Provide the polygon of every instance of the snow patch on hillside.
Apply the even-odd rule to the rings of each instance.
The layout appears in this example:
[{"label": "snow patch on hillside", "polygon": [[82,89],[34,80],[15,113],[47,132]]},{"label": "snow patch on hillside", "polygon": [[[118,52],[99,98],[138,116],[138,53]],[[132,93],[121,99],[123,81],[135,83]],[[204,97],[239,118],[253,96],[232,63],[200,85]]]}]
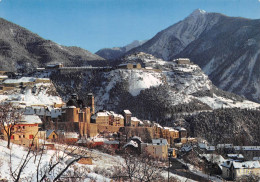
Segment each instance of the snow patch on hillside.
[{"label": "snow patch on hillside", "polygon": [[235,101],[218,96],[217,97],[214,93],[213,96],[214,97],[197,97],[197,99],[204,103],[208,105],[213,109],[228,108],[232,108],[251,109],[255,109],[260,107],[260,104],[246,100],[242,101],[244,102]]},{"label": "snow patch on hillside", "polygon": [[145,72],[137,70],[131,70],[128,78],[129,82],[129,94],[130,92],[132,96],[136,96],[139,95],[140,91],[143,90],[147,89],[153,86],[154,87],[156,87],[162,84],[161,74],[156,72]]},{"label": "snow patch on hillside", "polygon": [[9,101],[13,103],[15,103],[22,104],[27,106],[36,105],[53,105],[54,103],[59,104],[63,103],[61,97],[57,96],[50,95],[48,92],[51,87],[53,87],[54,86],[50,83],[37,83],[36,85],[35,83],[35,88],[31,87],[26,88],[24,91],[16,92],[13,93],[9,95],[0,95],[0,101]]}]

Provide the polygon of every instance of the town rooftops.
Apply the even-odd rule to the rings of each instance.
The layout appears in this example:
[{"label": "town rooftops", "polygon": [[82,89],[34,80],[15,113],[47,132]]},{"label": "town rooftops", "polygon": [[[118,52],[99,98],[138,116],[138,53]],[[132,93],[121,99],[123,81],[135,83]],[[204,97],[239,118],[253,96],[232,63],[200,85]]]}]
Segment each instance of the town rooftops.
[{"label": "town rooftops", "polygon": [[22,115],[21,120],[19,123],[20,124],[42,124],[42,120],[38,117],[40,116],[34,115]]},{"label": "town rooftops", "polygon": [[47,138],[52,134],[50,133],[55,132],[55,130],[46,130],[46,138]]},{"label": "town rooftops", "polygon": [[191,145],[184,145],[181,149],[182,152],[188,152],[192,150],[193,149]]},{"label": "town rooftops", "polygon": [[29,82],[33,82],[37,79],[33,77],[21,77],[23,78],[15,79],[8,79],[4,80],[3,84],[4,83],[8,84],[13,83],[22,83]]},{"label": "town rooftops", "polygon": [[174,131],[176,132],[178,131],[171,127],[165,127],[163,128],[170,131]]},{"label": "town rooftops", "polygon": [[111,115],[115,117],[122,118],[123,119],[124,118],[123,115],[115,113],[116,112],[110,111],[109,110],[109,115]]},{"label": "town rooftops", "polygon": [[237,169],[244,169],[242,168],[246,169],[259,168],[260,168],[260,163],[257,161],[249,161],[241,162],[231,161],[227,161],[223,163],[222,166],[228,168],[230,168],[232,165],[233,163],[234,168]]},{"label": "town rooftops", "polygon": [[139,140],[141,144],[142,143],[143,143],[140,137],[136,136],[132,137],[131,139],[135,140]]},{"label": "town rooftops", "polygon": [[207,146],[206,149],[208,151],[215,151],[215,146]]},{"label": "town rooftops", "polygon": [[253,161],[260,161],[260,157],[253,157]]},{"label": "town rooftops", "polygon": [[131,121],[141,122],[140,121],[139,119],[135,117],[131,117]]},{"label": "town rooftops", "polygon": [[198,145],[200,149],[206,149],[207,148],[207,144],[205,143],[199,142]]},{"label": "town rooftops", "polygon": [[79,136],[79,134],[75,132],[64,132],[64,137],[68,139],[68,138],[72,138],[70,139],[74,138],[77,139]]},{"label": "town rooftops", "polygon": [[163,128],[160,124],[156,123],[154,123],[154,127],[155,126],[159,128]]},{"label": "town rooftops", "polygon": [[62,66],[64,64],[60,63],[51,63],[53,64],[48,64],[47,67],[52,68],[58,66]]},{"label": "town rooftops", "polygon": [[122,111],[126,114],[133,114],[128,110],[127,110]]},{"label": "town rooftops", "polygon": [[122,147],[124,148],[130,146],[132,146],[136,148],[138,148],[138,146],[137,142],[136,142],[132,140],[131,140]]},{"label": "town rooftops", "polygon": [[105,144],[114,145],[119,145],[120,142],[116,140],[111,140],[113,141],[104,141]]},{"label": "town rooftops", "polygon": [[102,111],[104,112],[100,112],[96,113],[97,117],[100,117],[109,116],[109,112],[107,111]]},{"label": "town rooftops", "polygon": [[111,111],[107,111],[103,110],[105,111],[97,112],[96,115],[97,117],[101,117],[104,116],[102,117],[107,116],[113,116],[119,118],[123,118],[121,119],[125,118],[120,114],[116,114],[115,112]]},{"label": "town rooftops", "polygon": [[217,147],[218,149],[223,148],[233,148],[233,144],[217,144]]},{"label": "town rooftops", "polygon": [[244,159],[244,156],[241,154],[227,154],[228,159],[229,158],[240,159]]},{"label": "town rooftops", "polygon": [[234,146],[234,149],[237,151],[243,150],[246,151],[260,151],[260,146]]},{"label": "town rooftops", "polygon": [[182,127],[176,127],[175,129],[179,131],[186,131],[186,129]]},{"label": "town rooftops", "polygon": [[222,164],[226,161],[221,155],[213,154],[200,154],[200,156],[205,158],[207,161],[212,162],[218,164],[219,167],[222,168],[221,164]]},{"label": "town rooftops", "polygon": [[166,139],[160,138],[158,139],[152,139],[152,144],[155,145],[168,145],[168,143]]}]

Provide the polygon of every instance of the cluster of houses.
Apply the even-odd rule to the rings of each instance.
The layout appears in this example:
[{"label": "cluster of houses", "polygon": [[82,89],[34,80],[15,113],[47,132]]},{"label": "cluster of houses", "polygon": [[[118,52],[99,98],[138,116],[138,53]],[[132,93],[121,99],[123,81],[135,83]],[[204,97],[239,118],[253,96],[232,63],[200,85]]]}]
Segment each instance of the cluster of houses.
[{"label": "cluster of houses", "polygon": [[257,156],[260,156],[260,146],[235,146],[232,144],[219,144],[216,146],[209,146],[205,143],[199,143],[199,148],[201,152],[200,156],[208,162],[206,163],[210,166],[212,174],[222,175],[223,178],[229,180],[234,180],[240,177],[247,175],[253,175],[260,176],[260,158]]},{"label": "cluster of houses", "polygon": [[[187,132],[185,128],[179,127],[174,128],[168,127],[163,127],[156,123],[153,123],[147,120],[142,121],[137,118],[132,116],[132,113],[128,110],[124,110],[120,115],[112,111],[101,111],[95,112],[94,96],[91,93],[87,95],[86,103],[78,98],[76,94],[72,94],[71,97],[66,104],[55,104],[52,106],[37,105],[27,106],[23,108],[23,116],[21,122],[16,123],[11,140],[14,143],[26,146],[34,145],[37,146],[41,145],[42,140],[55,141],[60,138],[76,143],[79,138],[95,137],[99,134],[106,133],[120,133],[125,132],[126,128],[129,132],[127,137],[130,138],[135,135],[142,135],[145,129],[151,139],[152,143],[142,143],[142,150],[139,151],[151,151],[151,146],[155,150],[151,152],[152,156],[157,157],[162,159],[166,159],[168,155],[168,148],[175,145],[177,146],[189,142],[195,142],[196,139],[187,137]],[[144,146],[147,149],[143,150]]]},{"label": "cluster of houses", "polygon": [[14,75],[12,73],[3,71],[0,71],[0,94],[3,94],[9,91],[15,90],[17,88],[21,88],[29,86],[33,86],[37,83],[49,83],[51,82],[49,78],[44,78],[26,77],[21,77],[17,79],[10,79],[8,75],[10,74]]}]

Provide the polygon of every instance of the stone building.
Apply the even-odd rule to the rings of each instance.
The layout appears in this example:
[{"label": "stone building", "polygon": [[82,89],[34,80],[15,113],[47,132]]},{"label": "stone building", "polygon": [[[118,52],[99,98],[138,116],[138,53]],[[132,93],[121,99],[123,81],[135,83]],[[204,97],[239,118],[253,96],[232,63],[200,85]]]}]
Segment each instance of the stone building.
[{"label": "stone building", "polygon": [[[70,100],[67,102],[66,107],[63,108],[62,115],[62,122],[58,123],[58,129],[65,126],[70,127],[74,127],[69,131],[79,131],[80,135],[83,136],[87,135],[89,131],[88,132],[89,128],[91,116],[91,110],[93,111],[95,110],[94,105],[91,104],[91,107],[87,107],[83,100],[78,99],[77,95],[76,94],[72,94]],[[91,98],[92,96],[94,101],[94,97],[92,94],[91,96]]]},{"label": "stone building", "polygon": [[151,156],[155,158],[164,159],[164,160],[168,158],[168,143],[166,139],[165,139],[159,138],[161,139],[152,139],[152,143],[142,143],[141,146],[141,150],[143,154],[144,152]]},{"label": "stone building", "polygon": [[124,120],[124,124],[125,126],[129,126],[131,123],[131,119],[132,113],[128,110],[124,110],[123,112]]},{"label": "stone building", "polygon": [[222,167],[222,174],[223,178],[228,179],[234,180],[237,178],[241,177],[245,175],[249,175],[252,174],[260,177],[260,163],[257,161],[252,161],[238,162],[230,160],[229,160],[225,162],[221,165]]},{"label": "stone building", "polygon": [[[29,146],[33,146],[32,145],[37,147],[39,143],[37,133],[38,135],[39,128],[42,123],[41,119],[36,115],[22,115],[21,120],[17,123],[15,125],[13,129],[13,134],[11,137],[11,142],[17,144],[29,147]],[[5,132],[3,132],[4,134],[4,138],[7,139],[7,136]]]}]

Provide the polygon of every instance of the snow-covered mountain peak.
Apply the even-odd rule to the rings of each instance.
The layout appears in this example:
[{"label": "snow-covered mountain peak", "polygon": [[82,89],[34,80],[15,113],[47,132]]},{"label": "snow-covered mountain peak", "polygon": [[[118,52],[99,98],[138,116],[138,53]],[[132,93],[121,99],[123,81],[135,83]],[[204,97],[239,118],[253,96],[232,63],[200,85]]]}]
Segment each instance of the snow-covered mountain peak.
[{"label": "snow-covered mountain peak", "polygon": [[176,55],[186,48],[187,44],[188,45],[199,37],[200,37],[202,33],[205,33],[213,27],[219,20],[220,16],[213,13],[208,13],[203,10],[197,9],[186,18],[176,24],[175,24],[160,32],[153,38],[142,45],[131,50],[129,53],[140,52],[144,52],[149,53],[157,57],[161,58],[165,60],[170,60]]},{"label": "snow-covered mountain peak", "polygon": [[195,16],[207,14],[207,12],[205,10],[197,9],[193,11],[190,16]]},{"label": "snow-covered mountain peak", "polygon": [[126,52],[132,49],[145,43],[147,40],[141,40],[143,41],[138,40],[134,40],[133,42],[125,46]]},{"label": "snow-covered mountain peak", "polygon": [[207,15],[210,14],[205,11],[200,9],[197,9],[195,10],[186,18],[183,20],[190,24],[193,25],[191,24],[195,24],[199,23],[201,27],[202,26],[204,25],[202,24],[207,24]]}]

